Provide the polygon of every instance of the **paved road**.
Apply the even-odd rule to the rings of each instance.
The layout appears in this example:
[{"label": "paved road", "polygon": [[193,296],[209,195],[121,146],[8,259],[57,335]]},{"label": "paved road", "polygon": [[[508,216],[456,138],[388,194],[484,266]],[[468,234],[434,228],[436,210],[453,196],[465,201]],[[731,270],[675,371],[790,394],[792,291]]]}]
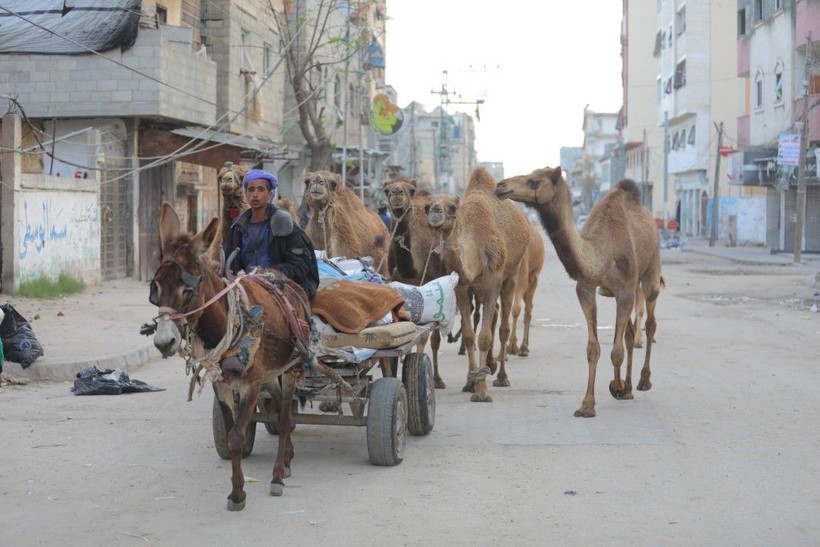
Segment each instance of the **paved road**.
[{"label": "paved road", "polygon": [[817,353],[820,315],[807,311],[815,280],[805,270],[774,265],[746,266],[692,253],[665,253],[664,275],[667,285],[660,299],[651,392],[637,392],[634,401],[614,401],[607,392],[614,303],[598,298],[602,354],[597,385],[597,418],[573,418],[586,386],[586,331],[572,285],[550,247],[538,291],[529,357],[510,359],[511,388],[492,388],[493,404],[475,404],[461,391],[467,364],[452,344],[443,347],[442,370],[448,389],[437,392],[437,422],[432,434],[409,440],[405,461],[395,468],[369,466],[364,428],[298,426],[294,436],[296,456],[283,498],[270,498],[267,493],[276,440],[260,427],[254,452],[245,462],[249,500],[243,513],[227,513],[224,500],[229,490],[229,466],[213,451],[210,392],[186,404],[187,381],[179,358],[153,361],[131,373],[133,377],[168,389],[162,392],[104,397],[76,397],[69,392],[70,384],[44,382],[0,388],[4,444],[0,480],[4,544],[167,545],[206,545],[282,543],[308,545],[820,545],[820,431]]}]

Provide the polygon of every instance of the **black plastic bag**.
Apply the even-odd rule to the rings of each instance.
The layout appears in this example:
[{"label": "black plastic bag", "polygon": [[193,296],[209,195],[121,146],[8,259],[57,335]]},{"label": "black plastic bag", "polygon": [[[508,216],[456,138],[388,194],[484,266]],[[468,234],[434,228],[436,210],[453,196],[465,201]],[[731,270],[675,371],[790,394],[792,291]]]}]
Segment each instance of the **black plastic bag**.
[{"label": "black plastic bag", "polygon": [[95,366],[84,369],[77,373],[72,390],[75,395],[114,395],[123,393],[164,391],[165,388],[155,387],[138,380],[132,380],[125,371],[109,369],[101,371]]},{"label": "black plastic bag", "polygon": [[7,303],[0,306],[5,315],[0,326],[0,338],[2,338],[4,356],[6,360],[16,362],[26,368],[32,364],[36,359],[44,354],[43,348],[36,336],[30,324],[12,305]]}]

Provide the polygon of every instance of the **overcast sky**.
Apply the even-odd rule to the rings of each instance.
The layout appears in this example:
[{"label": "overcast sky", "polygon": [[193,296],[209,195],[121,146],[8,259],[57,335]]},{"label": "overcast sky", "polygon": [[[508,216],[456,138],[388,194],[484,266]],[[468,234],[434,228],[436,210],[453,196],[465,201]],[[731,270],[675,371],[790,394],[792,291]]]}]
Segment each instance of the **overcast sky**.
[{"label": "overcast sky", "polygon": [[[617,112],[622,102],[621,80],[620,33],[622,2],[617,0],[587,0],[567,2],[528,0],[510,0],[488,3],[471,0],[387,0],[386,80],[397,92],[399,106],[404,107],[414,100],[424,104],[428,111],[439,105],[440,96],[430,92],[440,90],[446,72],[451,100],[471,102],[480,97],[486,101],[480,107],[481,121],[476,124],[478,160],[503,162],[506,176],[529,172],[535,168],[559,165],[561,146],[581,146],[583,142],[582,124],[585,105],[598,112]],[[451,105],[448,110],[474,113],[475,105]]]}]

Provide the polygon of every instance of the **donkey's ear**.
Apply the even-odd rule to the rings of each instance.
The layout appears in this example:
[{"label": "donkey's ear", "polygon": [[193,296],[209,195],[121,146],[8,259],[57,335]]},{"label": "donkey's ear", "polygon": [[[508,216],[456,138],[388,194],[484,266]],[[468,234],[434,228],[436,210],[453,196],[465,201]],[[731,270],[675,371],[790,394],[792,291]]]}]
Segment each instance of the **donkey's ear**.
[{"label": "donkey's ear", "polygon": [[164,254],[173,239],[180,231],[180,223],[179,218],[174,208],[170,203],[163,201],[161,206],[160,225],[160,236],[161,254]]},{"label": "donkey's ear", "polygon": [[191,247],[194,253],[198,256],[208,253],[213,242],[218,232],[218,218],[214,217],[205,229],[196,234],[193,238],[191,243]]}]

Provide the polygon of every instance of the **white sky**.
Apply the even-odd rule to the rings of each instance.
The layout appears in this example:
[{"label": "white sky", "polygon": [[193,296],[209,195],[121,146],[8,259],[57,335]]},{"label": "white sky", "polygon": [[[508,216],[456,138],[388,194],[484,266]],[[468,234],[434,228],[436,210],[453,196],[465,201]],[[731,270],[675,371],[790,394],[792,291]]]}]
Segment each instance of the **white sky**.
[{"label": "white sky", "polygon": [[[472,101],[483,95],[485,103],[480,106],[481,121],[476,123],[478,160],[503,162],[506,176],[527,173],[536,168],[559,165],[561,146],[581,146],[583,142],[582,122],[585,105],[598,112],[617,112],[622,103],[620,41],[622,2],[618,0],[506,0],[491,3],[472,0],[387,0],[386,83],[394,87],[401,108],[416,100],[429,111],[440,104],[440,97],[430,92],[441,90],[444,69],[448,71],[448,90],[462,96],[450,96],[451,100]],[[451,105],[448,110],[474,113],[474,105]]]}]

